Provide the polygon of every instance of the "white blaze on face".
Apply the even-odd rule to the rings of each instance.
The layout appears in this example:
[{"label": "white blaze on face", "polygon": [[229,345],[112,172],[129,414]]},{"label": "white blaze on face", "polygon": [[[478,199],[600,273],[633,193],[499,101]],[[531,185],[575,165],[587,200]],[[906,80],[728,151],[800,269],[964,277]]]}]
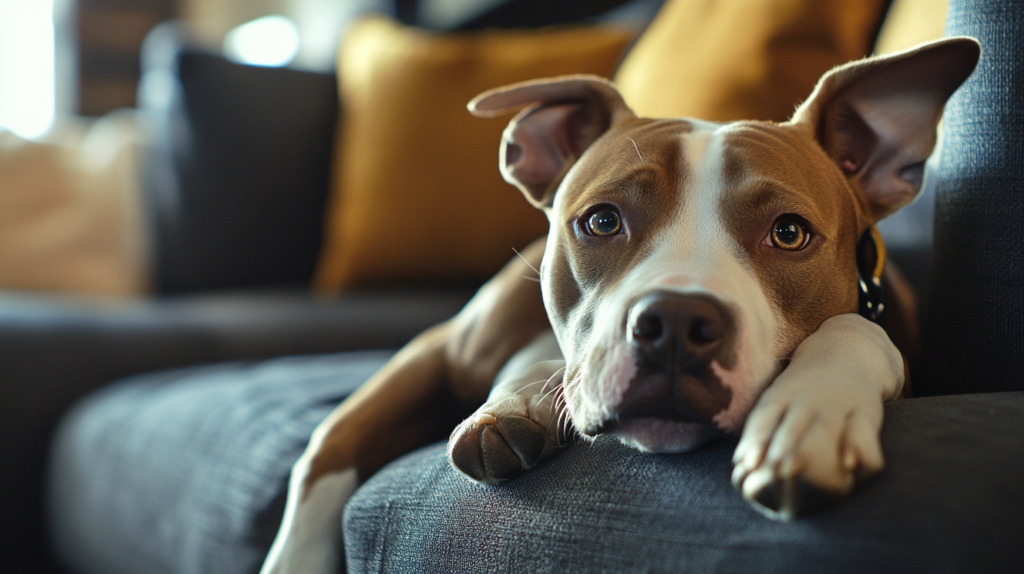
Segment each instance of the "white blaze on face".
[{"label": "white blaze on face", "polygon": [[[625,318],[634,302],[654,290],[712,296],[732,310],[737,328],[736,362],[730,369],[714,361],[710,367],[732,396],[729,406],[714,417],[715,424],[723,431],[738,431],[760,392],[777,372],[778,366],[773,343],[779,322],[742,248],[728,232],[720,206],[723,194],[730,191],[723,186],[722,144],[729,127],[690,120],[697,129],[683,136],[683,171],[690,175],[675,217],[656,237],[649,257],[634,267],[597,306],[590,346],[579,356],[581,385],[567,396],[571,415],[579,428],[588,428],[588,422],[597,423],[615,411],[637,370],[629,344]],[[708,435],[697,431],[698,424],[651,420],[646,426],[630,423],[619,429],[620,440],[642,450],[679,451],[697,446]]]}]

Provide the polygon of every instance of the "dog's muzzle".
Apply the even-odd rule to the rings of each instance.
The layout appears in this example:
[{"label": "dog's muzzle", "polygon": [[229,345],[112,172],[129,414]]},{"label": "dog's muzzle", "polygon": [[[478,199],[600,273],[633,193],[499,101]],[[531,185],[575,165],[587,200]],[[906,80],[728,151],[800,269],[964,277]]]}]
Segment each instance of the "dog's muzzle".
[{"label": "dog's muzzle", "polygon": [[715,371],[732,368],[736,361],[737,326],[734,314],[713,296],[657,291],[644,296],[633,305],[627,314],[626,333],[637,367],[636,375],[624,395],[615,417],[618,422],[633,418],[653,418],[684,422],[711,422],[713,416],[729,406],[732,392],[723,385]]}]

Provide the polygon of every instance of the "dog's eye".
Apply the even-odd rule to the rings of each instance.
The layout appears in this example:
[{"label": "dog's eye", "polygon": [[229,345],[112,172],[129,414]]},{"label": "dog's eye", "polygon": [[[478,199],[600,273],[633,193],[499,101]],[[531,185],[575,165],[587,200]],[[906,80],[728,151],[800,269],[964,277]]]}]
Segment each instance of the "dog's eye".
[{"label": "dog's eye", "polygon": [[808,243],[809,236],[803,224],[796,218],[789,216],[781,216],[774,223],[770,235],[771,244],[775,247],[786,250],[798,250],[804,247]]},{"label": "dog's eye", "polygon": [[590,231],[593,235],[600,236],[609,236],[617,234],[621,231],[622,227],[621,218],[617,211],[610,209],[601,209],[590,216],[587,224]]}]

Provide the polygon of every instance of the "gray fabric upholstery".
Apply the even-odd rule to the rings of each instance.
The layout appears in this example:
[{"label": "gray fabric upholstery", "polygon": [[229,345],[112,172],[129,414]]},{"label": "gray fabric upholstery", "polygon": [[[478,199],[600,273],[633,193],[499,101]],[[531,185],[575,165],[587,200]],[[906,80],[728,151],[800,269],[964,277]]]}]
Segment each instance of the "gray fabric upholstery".
[{"label": "gray fabric upholstery", "polygon": [[926,375],[914,382],[915,393],[936,394],[1024,389],[1024,34],[1024,4],[1018,0],[952,0],[946,29],[949,35],[971,35],[982,41],[983,55],[976,71],[950,100],[944,115],[944,140],[935,210],[933,274],[923,352]]},{"label": "gray fabric upholstery", "polygon": [[229,364],[152,374],[125,381],[93,394],[66,417],[55,443],[50,478],[51,529],[55,546],[64,562],[83,574],[195,573],[226,574],[257,572],[275,534],[283,511],[284,489],[290,468],[304,447],[313,428],[342,399],[380,367],[390,353],[368,352],[303,358],[284,358],[251,365]]},{"label": "gray fabric upholstery", "polygon": [[548,463],[504,485],[487,487],[472,483],[448,467],[442,443],[408,455],[380,471],[358,490],[346,508],[344,525],[350,573],[389,572],[688,572],[871,573],[1024,572],[1024,440],[1024,392],[906,400],[887,405],[883,442],[889,468],[837,507],[788,524],[768,519],[748,507],[730,485],[732,440],[688,454],[655,456],[628,449],[609,438],[572,446]]},{"label": "gray fabric upholstery", "polygon": [[[1024,487],[1024,392],[912,399],[887,405],[883,438],[888,470],[833,509],[787,524],[766,519],[744,503],[728,482],[734,441],[726,440],[690,454],[670,456],[643,455],[606,438],[569,447],[551,461],[514,481],[492,488],[471,483],[447,465],[443,443],[419,450],[384,468],[359,489],[346,509],[344,524],[350,572],[980,572],[1019,572],[1024,566]],[[80,574],[256,572],[280,521],[287,475],[314,426],[344,397],[382,365],[387,352],[278,359],[256,364],[229,364],[152,374],[131,379],[93,394],[66,417],[55,444],[50,478],[51,528],[59,555]]]},{"label": "gray fabric upholstery", "polygon": [[317,300],[304,293],[228,293],[163,298],[159,300],[124,302],[74,300],[0,293],[0,452],[4,465],[0,477],[0,549],[7,563],[27,564],[24,571],[38,571],[37,561],[46,554],[42,507],[45,460],[52,432],[61,416],[78,399],[90,391],[123,377],[155,370],[226,361],[259,359],[285,355],[399,347],[419,332],[455,314],[471,295],[471,289],[439,290],[413,289],[352,293],[335,300]]}]

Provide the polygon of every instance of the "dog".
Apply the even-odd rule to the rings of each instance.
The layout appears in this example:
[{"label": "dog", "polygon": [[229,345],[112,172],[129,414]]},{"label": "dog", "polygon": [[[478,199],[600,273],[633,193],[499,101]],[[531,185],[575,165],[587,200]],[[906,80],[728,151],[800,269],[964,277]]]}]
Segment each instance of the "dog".
[{"label": "dog", "polygon": [[341,509],[360,481],[401,454],[450,433],[448,453],[453,466],[476,481],[497,484],[529,470],[556,453],[570,431],[585,439],[607,432],[640,451],[682,454],[722,434],[742,434],[734,455],[733,483],[743,496],[771,517],[787,519],[811,509],[816,501],[840,497],[885,466],[879,439],[884,402],[900,397],[907,374],[900,342],[874,323],[882,311],[896,323],[914,320],[906,284],[884,266],[884,248],[873,224],[916,198],[946,99],[973,73],[981,46],[970,37],[936,41],[895,55],[852,62],[828,72],[787,123],[744,121],[728,123],[636,117],[610,82],[594,76],[572,76],[515,84],[483,93],[468,104],[472,114],[490,118],[521,108],[504,133],[499,155],[501,174],[550,219],[550,232],[484,286],[458,316],[418,336],[322,423],[292,471],[284,520],[261,572],[334,572],[338,565]]}]

